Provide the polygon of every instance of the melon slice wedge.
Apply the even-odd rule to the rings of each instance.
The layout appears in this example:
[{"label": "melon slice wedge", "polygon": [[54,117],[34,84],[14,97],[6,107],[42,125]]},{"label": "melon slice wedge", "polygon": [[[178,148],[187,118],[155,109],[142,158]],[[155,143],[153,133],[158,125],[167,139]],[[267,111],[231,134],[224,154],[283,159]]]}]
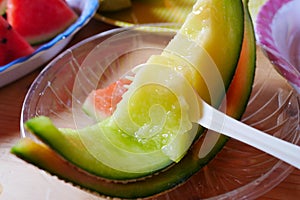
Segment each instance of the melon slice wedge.
[{"label": "melon slice wedge", "polygon": [[[133,173],[153,173],[167,166],[168,161],[165,156],[174,161],[179,162],[186,152],[195,138],[196,134],[191,134],[190,130],[194,132],[194,130],[188,121],[184,120],[183,126],[190,127],[179,131],[169,124],[174,124],[174,118],[154,136],[142,140],[143,145],[152,147],[156,147],[150,153],[148,150],[139,148],[139,152],[126,151],[132,146],[140,146],[140,139],[131,134],[138,131],[130,128],[135,126],[127,123],[130,119],[124,119],[124,115],[123,108],[127,108],[127,102],[122,100],[111,118],[113,122],[106,120],[95,125],[99,127],[97,131],[88,128],[73,132],[60,132],[55,129],[46,121],[35,119],[29,120],[25,125],[30,129],[44,142],[68,160],[80,168],[98,176],[107,177],[103,169],[103,165],[118,171],[129,173],[131,178]],[[147,62],[153,65],[161,64],[170,68],[177,68],[178,64],[186,70],[182,70],[183,76],[199,91],[206,86],[206,82],[200,79],[205,76],[202,72],[207,71],[216,70],[216,73],[210,74],[208,78],[218,82],[215,76],[221,74],[221,86],[228,87],[235,71],[237,61],[239,57],[243,35],[243,9],[240,1],[235,1],[235,3],[222,2],[216,1],[197,1],[193,10],[182,27],[158,59],[154,58]],[[119,137],[121,140],[105,140],[107,132],[117,132],[121,135],[127,135],[127,137]],[[217,85],[213,90],[216,94],[217,103],[220,102],[226,91]],[[77,142],[72,142],[75,135],[85,147],[80,154],[77,150]],[[138,106],[138,110],[132,112],[137,114],[139,119],[144,118],[139,110],[144,108],[143,106]],[[223,42],[222,46],[227,50],[225,51],[221,48],[215,48],[216,42],[219,44]],[[173,101],[167,101],[167,105],[172,108],[173,104],[177,108]],[[155,165],[145,162],[149,158],[149,154],[154,158],[150,161]],[[180,118],[182,115],[176,111],[174,115]],[[141,92],[146,94],[147,90],[142,87]],[[206,92],[202,95],[208,98],[210,94]],[[155,94],[150,100],[150,106],[155,98]],[[154,87],[149,90],[157,91],[158,87]],[[124,142],[128,136],[131,142]],[[90,165],[90,163],[103,163],[98,165]],[[163,142],[162,137],[167,138],[167,142]],[[89,157],[85,156],[85,152],[92,155]],[[222,37],[218,34],[221,30],[223,32]],[[165,65],[172,59],[171,65]],[[140,75],[137,74],[134,81],[138,79]],[[93,145],[92,141],[97,141],[97,145]],[[125,121],[126,126],[119,126]],[[138,101],[135,100],[131,103],[138,104]],[[194,78],[194,79],[189,78],[191,73]],[[120,179],[116,175],[113,179]],[[143,125],[139,130],[144,129]],[[91,130],[89,134],[86,130]],[[221,19],[222,25],[219,24]],[[131,86],[135,86],[134,82]],[[113,176],[112,172],[109,176]],[[183,111],[184,116],[186,111]],[[104,153],[107,152],[109,156]]]},{"label": "melon slice wedge", "polygon": [[[170,95],[166,97],[171,99],[165,102],[170,109],[155,109],[152,115],[157,115],[162,110],[170,111],[172,117],[167,119],[166,125],[153,136],[147,138],[142,132],[142,138],[136,136],[134,132],[138,133],[144,130],[144,125],[138,127],[138,131],[132,123],[125,126],[120,125],[131,121],[123,115],[128,105],[126,101],[122,99],[112,117],[97,124],[98,130],[88,128],[75,131],[58,131],[46,120],[36,118],[28,121],[26,125],[34,134],[65,158],[80,168],[98,176],[114,179],[121,179],[116,173],[105,173],[104,166],[124,173],[123,177],[134,178],[135,172],[139,178],[141,173],[146,174],[154,173],[168,166],[170,161],[179,162],[195,139],[203,130],[197,134],[193,125],[187,120],[181,121],[181,116],[186,116],[186,111],[181,109],[189,106],[174,105]],[[200,96],[211,101],[216,100],[213,106],[218,106],[223,98],[232,78],[235,72],[240,53],[243,35],[243,6],[241,1],[199,0],[181,28],[160,56],[149,60],[147,64],[164,66],[170,69],[178,69],[179,63],[183,70],[179,70],[184,78],[198,91],[204,91]],[[133,115],[139,115],[147,127],[149,120],[144,117],[142,110],[147,107],[138,106],[138,110],[131,110]],[[123,135],[110,140],[106,138],[109,132]],[[205,89],[208,84],[205,78],[212,80],[213,89],[209,91]],[[131,86],[136,87],[135,81],[145,74],[136,74]],[[182,130],[171,125],[180,121],[179,127],[189,127]],[[86,147],[78,150],[77,145],[80,141]],[[150,99],[149,106],[153,103],[156,98],[154,94]],[[135,146],[140,152],[127,151]],[[181,97],[176,95],[175,102],[182,102]],[[143,162],[149,159],[149,155],[153,156],[151,163]],[[147,89],[141,88],[141,94],[147,94]],[[133,100],[131,104],[139,105],[139,100]],[[215,93],[214,99],[210,99],[211,91]],[[144,145],[152,151],[139,147]],[[153,87],[149,90],[156,91],[158,87]],[[162,90],[162,95],[167,94]],[[89,135],[88,130],[93,130]],[[172,110],[173,104],[176,109]],[[90,154],[89,158],[85,154]],[[171,65],[166,64],[170,61]]]},{"label": "melon slice wedge", "polygon": [[[25,137],[12,150],[13,153],[27,161],[67,181],[70,181],[81,187],[98,192],[99,194],[113,197],[128,198],[137,198],[150,196],[170,189],[183,182],[208,163],[198,159],[199,145],[201,143],[198,143],[190,149],[188,154],[177,164],[168,169],[156,175],[134,182],[125,183],[110,182],[88,174],[70,166],[70,164],[56,153],[43,144],[38,144]],[[244,84],[239,87],[231,84],[230,88],[233,87],[236,93],[241,95],[242,99],[243,103],[233,108],[231,112],[232,116],[240,117],[244,110],[247,103],[247,99],[251,91],[251,87],[254,73],[254,64],[255,56],[253,53],[255,49],[252,44],[254,38],[249,38],[249,40],[244,40],[245,47],[249,47],[250,51],[245,51],[246,64],[239,65],[236,73],[234,79],[246,80],[248,84]],[[251,23],[247,17],[247,21],[245,18],[245,23]],[[251,29],[245,29],[248,31],[254,31]],[[219,144],[222,148],[224,144]],[[253,34],[245,34],[251,36]],[[253,74],[249,74],[250,71]],[[216,152],[212,152],[214,155]]]},{"label": "melon slice wedge", "polygon": [[61,32],[62,32],[76,20],[78,16],[68,5],[64,0],[35,0],[34,2],[31,0],[8,0],[7,5],[7,20],[15,29],[18,32],[32,45],[41,43],[49,40]]}]

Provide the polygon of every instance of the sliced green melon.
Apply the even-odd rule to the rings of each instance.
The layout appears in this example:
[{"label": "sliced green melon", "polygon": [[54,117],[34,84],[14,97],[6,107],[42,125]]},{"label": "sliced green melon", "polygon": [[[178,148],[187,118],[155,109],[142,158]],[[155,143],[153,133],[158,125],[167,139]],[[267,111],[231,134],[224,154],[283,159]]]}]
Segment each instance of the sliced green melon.
[{"label": "sliced green melon", "polygon": [[[113,169],[128,173],[138,172],[139,173],[147,173],[154,172],[168,166],[171,160],[178,162],[184,155],[194,140],[196,134],[189,132],[195,130],[187,117],[183,117],[183,122],[180,117],[185,115],[191,111],[183,109],[193,105],[197,106],[195,102],[188,102],[187,106],[175,105],[173,100],[170,100],[171,96],[167,94],[165,102],[172,109],[162,108],[166,109],[166,113],[170,112],[176,116],[169,120],[170,124],[167,123],[155,136],[145,137],[144,124],[148,125],[146,121],[142,121],[138,128],[134,130],[134,124],[127,123],[132,121],[132,115],[126,118],[127,99],[125,94],[123,99],[118,106],[111,119],[109,119],[114,121],[107,123],[101,122],[97,124],[98,130],[91,131],[91,134],[80,134],[80,140],[84,145],[86,152],[91,154],[92,162],[100,162]],[[227,5],[226,2],[221,2],[216,1],[198,1],[193,10],[182,27],[179,32],[171,42],[161,56],[164,60],[168,61],[167,58],[172,58],[177,63],[181,63],[180,67],[187,68],[193,74],[198,74],[198,78],[204,77],[217,81],[220,75],[218,72],[222,73],[221,86],[228,85],[234,73],[239,55],[241,43],[243,35],[243,19],[241,2],[237,1]],[[58,140],[51,131],[41,127],[43,123],[31,123],[36,120],[30,120],[26,125],[40,138],[65,158],[81,168],[87,170],[91,173],[106,177],[102,169],[102,165],[96,165],[91,168],[89,163],[80,152],[74,153],[76,147],[75,142],[71,143],[68,138],[69,134],[63,134],[65,137]],[[147,89],[141,88],[141,95],[144,99],[131,100],[130,104],[135,104],[134,109],[130,112],[137,116],[137,119],[147,119],[142,115],[143,106],[136,106],[140,102],[145,102],[148,98],[150,107],[155,104],[158,94],[148,95]],[[222,48],[210,50],[211,46],[216,45],[215,40],[220,37],[215,33],[221,30],[225,31],[224,44],[225,52]],[[155,148],[151,151],[142,148],[139,153],[126,151],[131,146],[137,146],[140,144],[154,144]],[[122,136],[121,141],[117,140],[106,140],[105,132],[112,132],[117,131]],[[188,75],[181,73],[195,88],[205,88],[206,82],[202,81],[195,85],[193,79]],[[135,87],[135,82],[148,76],[150,71],[154,72],[154,78],[159,67],[155,70],[151,69],[145,75],[137,74],[130,88]],[[225,91],[218,85],[213,90],[217,95],[217,102],[221,100]],[[182,96],[181,94],[177,94],[175,100],[179,102],[182,97],[186,101],[197,98],[190,98],[191,92],[185,92],[189,95]],[[142,71],[150,66],[153,66],[161,64],[150,59]],[[212,9],[208,16],[206,12],[198,13],[201,8],[209,9],[211,7],[219,9]],[[216,14],[222,17],[223,25],[219,28],[218,19],[215,18]],[[93,139],[97,134],[102,136],[97,141],[101,145],[95,145]],[[211,59],[206,51],[212,51],[211,55],[218,53],[221,59],[216,56]],[[217,70],[216,73],[205,74],[205,67],[210,67],[209,71]],[[155,165],[145,164],[145,160],[149,159],[149,152],[152,157],[151,162]],[[167,67],[173,70],[178,69],[178,65],[172,65]],[[173,125],[178,123],[184,129],[179,130]],[[161,108],[153,111],[154,115],[159,115]],[[160,80],[164,81],[168,74],[163,74]],[[179,88],[183,82],[178,82],[174,88]],[[125,143],[123,138],[130,138],[131,142]],[[227,46],[234,46],[230,54]],[[176,115],[176,109],[172,110],[174,105],[180,112]],[[184,86],[181,92],[183,94],[187,87]],[[110,124],[118,124],[118,129]],[[158,91],[163,95],[165,95],[165,91]],[[142,132],[142,138],[136,136]],[[175,81],[179,81],[178,77],[174,77]],[[139,82],[137,86],[139,90],[141,85]],[[155,86],[152,90],[157,90],[159,89]],[[133,99],[131,94],[129,92],[130,99]],[[108,155],[104,154],[106,148]],[[132,165],[126,164],[133,161]],[[209,28],[206,27],[209,20]],[[122,146],[118,145],[121,143],[125,144]],[[162,97],[158,95],[158,100]],[[179,123],[175,121],[179,118]],[[182,49],[182,45],[186,47]],[[36,131],[40,129],[44,131]],[[166,156],[170,159],[166,160]],[[178,53],[179,57],[175,56]],[[192,108],[189,110],[196,110]]]},{"label": "sliced green melon", "polygon": [[[240,52],[243,35],[243,9],[240,1],[231,2],[214,0],[214,1],[199,0],[195,5],[193,10],[182,27],[161,55],[164,60],[173,59],[176,65],[167,65],[163,62],[159,63],[150,59],[144,68],[137,73],[127,93],[132,101],[128,102],[125,96],[118,105],[116,110],[107,123],[102,121],[97,124],[98,130],[97,134],[90,133],[80,134],[79,138],[85,147],[82,151],[90,154],[91,161],[87,160],[84,153],[74,153],[77,146],[75,142],[70,142],[69,134],[60,133],[65,136],[57,138],[53,131],[42,127],[44,123],[32,123],[32,119],[25,124],[29,129],[47,144],[65,158],[79,167],[99,176],[107,177],[103,169],[103,165],[125,173],[153,173],[168,166],[171,160],[178,162],[183,157],[195,138],[197,129],[193,128],[190,117],[190,112],[187,108],[194,111],[197,106],[195,101],[184,106],[181,102],[188,102],[193,92],[187,92],[188,86],[183,85],[185,80],[199,91],[207,85],[213,87],[209,92],[213,91],[216,96],[206,93],[206,97],[211,97],[219,103],[225,94],[224,86],[228,87],[235,71]],[[171,119],[167,116],[165,125],[153,136],[145,137],[145,127],[153,128],[157,126],[150,123],[157,117],[152,117],[148,120],[144,114],[148,106],[138,106],[139,102],[145,102],[148,98],[151,109],[157,103],[155,99],[159,99],[165,95],[165,100],[158,103],[166,102],[167,108],[150,110],[150,115],[160,115],[162,109],[166,113],[171,113]],[[141,87],[144,83],[139,81],[148,77],[149,82],[162,73],[163,68],[159,66],[164,66],[168,71],[160,76],[160,81],[165,81],[170,75],[170,71],[176,71],[182,76],[182,80],[172,74],[170,80],[174,77],[172,84],[174,89],[182,87],[181,93],[176,94],[173,101],[171,92],[160,91],[150,97],[147,93],[158,90],[157,85],[148,89]],[[126,151],[132,146],[155,145],[151,152],[141,149],[139,153]],[[121,135],[120,140],[106,140],[106,133],[116,131]],[[135,98],[128,92],[132,88],[137,89],[141,92],[142,98]],[[133,109],[129,110],[130,116],[125,114],[129,104],[135,104]],[[131,139],[131,143],[123,143],[127,136]],[[153,156],[149,164],[145,160],[149,159],[149,154]],[[90,163],[98,163],[104,163],[90,167]],[[148,69],[148,66],[158,66],[156,69]],[[139,122],[132,118],[135,114],[140,121]],[[214,82],[210,83],[206,80],[201,81],[202,77]],[[224,48],[213,48],[217,44]],[[222,38],[217,32],[223,31]],[[93,140],[98,141],[92,145]],[[116,175],[114,179],[120,179]],[[178,67],[177,63],[183,64]],[[190,74],[197,79],[191,78]],[[178,70],[183,68],[188,70]],[[174,124],[179,124],[178,128]],[[125,144],[120,147],[120,143]],[[179,102],[178,106],[175,102]],[[117,128],[113,124],[117,124]],[[36,131],[40,129],[44,131]]]},{"label": "sliced green melon", "polygon": [[[27,138],[22,140],[12,148],[12,152],[23,159],[67,181],[70,181],[75,184],[92,191],[95,191],[102,195],[106,195],[114,197],[127,198],[136,198],[149,196],[168,190],[185,181],[192,175],[208,163],[198,157],[201,140],[191,148],[189,152],[179,163],[174,165],[167,170],[162,171],[158,175],[154,175],[145,179],[138,180],[134,182],[125,183],[109,182],[87,174],[73,167],[65,160],[45,145],[36,143]],[[253,41],[251,25],[249,18],[245,18],[245,24],[249,25],[250,29],[245,28],[245,35],[250,36],[249,40],[244,40],[243,51],[245,47],[249,47],[250,51],[246,51],[247,53],[245,64],[240,63],[230,88],[234,88],[234,92],[242,98],[237,102],[244,101],[240,104],[233,104],[231,111],[226,113],[236,117],[241,117],[247,103],[248,97],[251,91],[254,72],[255,54],[255,47],[252,43]],[[233,83],[237,84],[245,81],[248,84],[242,84],[241,87],[236,87]],[[220,148],[224,145],[224,141],[217,144]],[[211,151],[213,157],[216,153],[215,151]],[[228,98],[232,98],[233,93]]]},{"label": "sliced green melon", "polygon": [[34,50],[26,40],[16,32],[12,26],[1,16],[0,17],[0,66],[7,64],[12,61],[21,57],[27,56],[33,53],[35,51]]},{"label": "sliced green melon", "polygon": [[69,26],[77,19],[77,15],[68,5],[64,0],[35,0],[34,2],[31,0],[8,0],[7,11],[7,20],[15,29],[18,32],[31,44],[38,44],[49,40],[65,30]]}]

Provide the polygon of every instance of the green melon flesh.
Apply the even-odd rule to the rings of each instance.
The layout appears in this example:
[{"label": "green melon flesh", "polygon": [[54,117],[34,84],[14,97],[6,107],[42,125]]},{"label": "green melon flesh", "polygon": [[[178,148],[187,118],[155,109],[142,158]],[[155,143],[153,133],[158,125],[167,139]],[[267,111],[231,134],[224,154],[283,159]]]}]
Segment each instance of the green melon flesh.
[{"label": "green melon flesh", "polygon": [[27,56],[33,53],[35,51],[34,50],[27,41],[25,41],[23,37],[18,34],[11,25],[9,25],[5,19],[1,16],[0,17],[0,66],[7,64],[12,61],[21,57]]},{"label": "green melon flesh", "polygon": [[[199,158],[199,150],[202,144],[200,140],[191,148],[186,156],[177,164],[168,169],[146,179],[139,180],[125,184],[124,183],[110,182],[98,178],[81,171],[72,166],[55,152],[43,144],[34,143],[30,138],[24,138],[12,148],[12,152],[21,158],[33,164],[66,181],[70,181],[74,184],[94,192],[112,197],[127,198],[125,199],[147,197],[168,190],[185,181],[205,165],[206,165],[209,159],[203,159]],[[227,96],[229,100],[227,102],[230,109],[227,109],[227,114],[236,118],[240,118],[245,109],[251,91],[255,68],[255,39],[252,25],[247,8],[247,1],[245,4],[245,37],[243,43],[243,47],[238,67],[228,92]],[[211,159],[217,152],[217,146],[220,150],[227,140],[223,138],[216,143],[211,144],[215,147],[207,156]]]},{"label": "green melon flesh", "polygon": [[[146,147],[149,143],[157,149],[160,149],[163,154],[167,156],[173,161],[178,162],[184,155],[194,140],[197,133],[197,128],[193,128],[192,119],[195,121],[200,112],[196,95],[193,88],[188,81],[182,74],[175,71],[172,67],[148,62],[142,65],[141,68],[136,75],[127,92],[123,95],[123,99],[121,100],[112,116],[112,118],[122,131],[132,138],[135,138]],[[115,140],[111,140],[111,143],[117,146],[121,146]],[[123,146],[124,150],[129,147]]]},{"label": "green melon flesh", "polygon": [[77,15],[67,4],[64,0],[35,0],[34,2],[31,0],[8,0],[7,11],[7,20],[15,29],[18,32],[32,45],[41,43],[49,40],[65,30],[69,26],[77,19]]}]

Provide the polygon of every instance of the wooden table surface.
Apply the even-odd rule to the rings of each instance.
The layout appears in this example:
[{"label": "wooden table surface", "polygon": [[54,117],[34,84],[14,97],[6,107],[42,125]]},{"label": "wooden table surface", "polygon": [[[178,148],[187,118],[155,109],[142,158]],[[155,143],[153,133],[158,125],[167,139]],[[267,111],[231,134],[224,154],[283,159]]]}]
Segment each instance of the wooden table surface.
[{"label": "wooden table surface", "polygon": [[[0,146],[3,141],[10,141],[12,138],[19,137],[19,124],[21,108],[25,95],[32,82],[39,73],[43,66],[41,68],[30,73],[26,76],[4,87],[0,88]],[[293,200],[300,199],[300,170],[295,169],[284,181],[270,191],[265,194],[257,199],[262,200]],[[72,41],[68,46],[69,47],[87,37],[106,30],[110,29],[115,27],[103,23],[93,19],[78,33],[77,33]],[[0,199],[2,200],[1,195],[6,189],[5,184],[1,182],[1,178],[6,175],[0,174]],[[22,182],[22,179],[18,180]],[[4,200],[10,200],[9,198]],[[1,170],[1,164],[0,167]]]}]

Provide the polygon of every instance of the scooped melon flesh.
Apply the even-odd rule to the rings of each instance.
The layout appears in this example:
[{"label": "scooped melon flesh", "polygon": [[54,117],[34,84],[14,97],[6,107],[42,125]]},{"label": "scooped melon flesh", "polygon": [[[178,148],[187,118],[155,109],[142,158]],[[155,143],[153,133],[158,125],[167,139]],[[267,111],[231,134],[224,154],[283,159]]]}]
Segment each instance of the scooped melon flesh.
[{"label": "scooped melon flesh", "polygon": [[[88,140],[83,139],[89,133],[81,134],[80,140],[83,144],[87,148],[81,149],[82,153],[74,153],[77,147],[75,143],[70,142],[69,138],[73,131],[62,131],[61,133],[64,137],[58,143],[56,138],[52,133],[46,129],[35,134],[65,158],[80,168],[102,177],[108,177],[103,170],[103,167],[130,174],[129,178],[134,178],[134,172],[148,173],[152,173],[169,165],[171,161],[179,161],[184,155],[194,140],[196,134],[190,120],[189,111],[192,110],[189,106],[195,106],[195,104],[184,106],[179,103],[174,117],[162,129],[163,131],[169,128],[166,136],[170,138],[166,142],[158,141],[158,147],[150,150],[146,149],[142,150],[138,153],[141,159],[145,154],[145,161],[147,155],[152,153],[157,156],[157,160],[150,160],[157,165],[148,168],[142,162],[131,160],[137,152],[127,151],[127,149],[133,149],[132,146],[150,142],[157,141],[156,135],[164,136],[164,132],[158,131],[155,135],[147,133],[143,130],[148,122],[159,123],[154,121],[155,116],[162,117],[160,114],[165,112],[165,107],[150,105],[155,99],[155,94],[148,103],[148,107],[153,108],[148,118],[152,119],[143,124],[144,117],[141,114],[144,107],[140,103],[143,99],[132,96],[125,98],[121,101],[112,117],[104,121],[97,124],[99,128],[98,136],[106,147],[109,156],[103,156],[104,152],[99,150],[102,148],[94,144],[92,148],[90,143],[84,143],[93,139],[92,135]],[[243,35],[243,10],[241,1],[237,0],[233,1],[226,0],[222,1],[218,0],[199,0],[195,5],[193,12],[190,13],[182,27],[160,56],[150,58],[146,65],[151,66],[164,66],[161,68],[168,68],[181,74],[184,79],[199,93],[201,97],[211,102],[213,106],[218,106],[222,99],[235,71],[240,52]],[[137,104],[139,108],[130,112],[130,115],[137,114],[138,124],[141,123],[136,130],[132,132],[124,129],[120,124],[120,118],[124,115],[117,115],[127,109],[128,101],[129,98],[131,103]],[[176,113],[181,117],[185,116],[182,124],[185,128],[180,131],[173,127],[173,123],[179,120],[177,120]],[[167,98],[166,107],[172,107],[173,103],[172,96],[174,93],[168,91],[164,86],[160,91],[168,93]],[[139,85],[134,83],[138,78],[139,74],[137,74],[131,86],[137,88],[141,93],[146,95],[146,89]],[[189,100],[189,95],[184,95],[173,98],[178,102]],[[113,130],[119,133],[118,137],[109,138],[107,134]],[[126,144],[120,136],[121,135],[132,140]],[[152,90],[160,90],[158,86],[149,84]],[[110,162],[113,160],[117,160],[122,156],[122,162]],[[131,164],[132,168],[121,166],[128,163]],[[141,133],[142,141],[135,133]],[[87,154],[91,155],[88,159],[84,156]],[[32,131],[36,128],[28,126]],[[132,121],[129,117],[125,122]],[[108,178],[119,179],[117,176],[113,177]],[[119,155],[119,150],[124,153]],[[38,123],[33,126],[40,126]],[[95,164],[91,168],[91,163]],[[189,134],[190,131],[195,134]],[[129,128],[135,127],[130,125]],[[97,134],[93,130],[93,134]],[[127,155],[129,159],[126,161]]]},{"label": "scooped melon flesh", "polygon": [[[200,114],[197,98],[193,88],[188,81],[182,74],[177,72],[172,68],[164,65],[160,65],[151,63],[143,64],[141,70],[137,73],[134,80],[118,105],[116,110],[112,116],[112,118],[123,132],[130,136],[135,138],[142,143],[154,142],[159,149],[173,161],[178,162],[183,156],[193,141],[197,133],[197,129],[193,127],[191,120],[195,121]],[[115,139],[110,142],[115,143]]]}]

